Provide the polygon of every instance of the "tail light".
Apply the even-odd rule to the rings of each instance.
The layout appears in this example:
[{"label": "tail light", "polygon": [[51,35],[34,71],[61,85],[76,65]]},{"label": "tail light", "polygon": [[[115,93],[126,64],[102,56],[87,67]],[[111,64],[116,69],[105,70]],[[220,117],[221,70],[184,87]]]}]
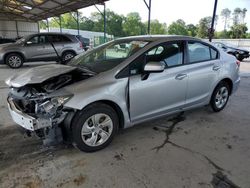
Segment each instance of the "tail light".
[{"label": "tail light", "polygon": [[242,63],[238,60],[236,60],[236,65],[237,63],[238,67],[240,67],[240,63]]},{"label": "tail light", "polygon": [[79,42],[79,45],[81,49],[83,49],[83,45],[82,42]]}]

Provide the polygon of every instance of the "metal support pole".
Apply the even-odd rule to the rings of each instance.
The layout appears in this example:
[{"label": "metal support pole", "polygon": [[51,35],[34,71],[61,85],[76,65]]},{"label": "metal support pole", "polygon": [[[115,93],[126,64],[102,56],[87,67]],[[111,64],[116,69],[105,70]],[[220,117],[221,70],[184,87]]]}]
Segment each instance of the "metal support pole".
[{"label": "metal support pole", "polygon": [[59,15],[59,21],[60,29],[60,33],[62,33],[62,26],[61,23],[62,25],[61,19],[61,15]]},{"label": "metal support pole", "polygon": [[47,30],[49,33],[49,23],[48,19],[46,19],[47,25]]},{"label": "metal support pole", "polygon": [[78,35],[80,35],[80,31],[79,20],[79,14],[78,10],[76,11],[77,15],[77,25]]},{"label": "metal support pole", "polygon": [[38,33],[40,33],[40,25],[38,20],[37,24],[38,28]]},{"label": "metal support pole", "polygon": [[106,4],[104,3],[101,4],[104,6],[104,10],[102,13],[100,10],[96,5],[94,5],[101,15],[103,16],[104,20],[104,42],[106,42],[106,32],[107,34],[106,29]]},{"label": "metal support pole", "polygon": [[212,21],[210,30],[209,31],[209,40],[211,43],[214,33],[214,26],[216,14],[218,0],[215,0],[214,6],[213,13]]},{"label": "metal support pole", "polygon": [[103,14],[104,18],[104,44],[106,41],[106,5],[107,4],[103,3],[104,7],[104,16]]},{"label": "metal support pole", "polygon": [[146,1],[147,0],[144,0],[144,2],[148,9],[148,29],[147,33],[150,34],[150,29],[151,31],[150,27],[151,23],[151,0],[149,0],[148,4]]},{"label": "metal support pole", "polygon": [[18,23],[19,22],[15,21],[16,26],[16,30],[17,38],[19,37],[18,24]]}]

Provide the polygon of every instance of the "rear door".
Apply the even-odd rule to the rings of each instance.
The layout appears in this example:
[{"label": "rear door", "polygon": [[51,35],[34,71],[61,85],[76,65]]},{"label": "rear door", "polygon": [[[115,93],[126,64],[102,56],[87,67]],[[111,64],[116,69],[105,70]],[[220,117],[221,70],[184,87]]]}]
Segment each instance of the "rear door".
[{"label": "rear door", "polygon": [[[183,66],[183,42],[174,42],[172,43],[165,43],[157,46],[141,56],[133,62],[130,66],[129,94],[130,102],[130,114],[132,122],[135,122],[158,116],[173,111],[180,109],[185,103],[185,99],[187,84],[186,73],[185,66]],[[166,65],[164,72],[158,73],[150,73],[146,79],[143,79],[143,68],[145,64],[150,61],[163,61]]]},{"label": "rear door", "polygon": [[[74,44],[73,43],[68,37],[60,34],[54,34],[52,35],[53,34],[49,35],[48,36],[49,41],[53,43],[56,49],[58,54],[61,55],[62,55],[62,52],[68,49],[72,49]],[[54,55],[56,56],[56,53],[54,52],[55,54]]]},{"label": "rear door", "polygon": [[186,46],[187,50],[188,58],[188,62],[186,66],[188,78],[188,88],[187,92],[186,105],[189,106],[206,103],[209,99],[209,97],[213,89],[213,88],[219,77],[220,71],[221,66],[219,58],[219,54],[217,50],[211,46],[205,43],[194,41],[188,41]]}]

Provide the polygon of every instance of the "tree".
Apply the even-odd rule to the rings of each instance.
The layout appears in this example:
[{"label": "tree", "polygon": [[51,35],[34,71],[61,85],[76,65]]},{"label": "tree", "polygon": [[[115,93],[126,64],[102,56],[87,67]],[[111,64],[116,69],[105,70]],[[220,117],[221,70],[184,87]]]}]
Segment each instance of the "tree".
[{"label": "tree", "polygon": [[244,8],[242,10],[242,23],[244,24],[245,19],[247,10],[248,9]]},{"label": "tree", "polygon": [[230,19],[231,13],[231,11],[227,8],[226,8],[221,11],[221,15],[224,21],[224,30],[226,31],[227,28],[229,24],[228,23]]},{"label": "tree", "polygon": [[39,28],[41,29],[45,29],[43,30],[47,29],[47,25],[46,21],[45,21],[41,20],[43,21],[39,21]]},{"label": "tree", "polygon": [[[124,20],[124,16],[115,13],[115,12],[109,10],[109,8],[106,12],[106,22],[107,26],[106,28],[108,33],[115,36],[124,36],[123,25]],[[92,30],[102,32],[104,31],[104,18],[102,14],[98,12],[94,12],[96,13],[92,13],[90,20],[94,23]]]},{"label": "tree", "polygon": [[191,37],[195,37],[197,34],[197,27],[193,24],[189,24],[186,26],[187,32],[188,30],[188,35],[193,36]]},{"label": "tree", "polygon": [[[77,29],[76,12],[70,12],[72,13],[68,13],[61,15],[61,24],[62,28],[73,29]],[[50,22],[50,26],[53,27],[57,28],[60,27],[60,22],[59,17],[53,17]],[[80,15],[78,16],[81,16],[81,13],[79,13]]]},{"label": "tree", "polygon": [[82,17],[80,20],[80,29],[83,30],[89,31],[93,31],[94,29],[95,22],[91,20],[91,19],[86,17]]},{"label": "tree", "polygon": [[[157,20],[152,20],[151,23],[151,34],[166,34],[167,32],[167,28],[165,23],[163,24],[161,23]],[[146,22],[145,25],[147,24]]]},{"label": "tree", "polygon": [[236,25],[240,23],[240,17],[242,14],[242,10],[239,8],[235,8],[233,14],[233,24]]},{"label": "tree", "polygon": [[198,37],[203,38],[207,38],[209,33],[207,32],[209,32],[209,28],[211,28],[211,26],[212,18],[210,17],[205,17],[201,19],[200,20],[198,26],[198,34],[197,32]]},{"label": "tree", "polygon": [[245,38],[247,37],[247,33],[246,33],[248,29],[246,25],[247,24],[236,24],[231,27],[230,36],[232,38],[237,38],[237,39],[241,38]]},{"label": "tree", "polygon": [[184,21],[180,19],[175,22],[173,22],[169,25],[168,30],[168,34],[181,35],[188,35],[188,32]]},{"label": "tree", "polygon": [[146,26],[141,22],[141,18],[139,14],[140,13],[134,12],[130,13],[129,13],[125,19],[123,26],[123,29],[125,33],[125,35],[130,36],[145,34],[146,34]]}]

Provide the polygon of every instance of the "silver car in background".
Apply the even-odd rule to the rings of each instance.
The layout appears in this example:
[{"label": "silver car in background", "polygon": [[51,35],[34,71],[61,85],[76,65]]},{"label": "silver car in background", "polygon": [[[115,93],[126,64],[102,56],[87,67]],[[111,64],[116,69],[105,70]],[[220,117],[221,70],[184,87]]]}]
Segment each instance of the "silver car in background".
[{"label": "silver car in background", "polygon": [[[62,131],[64,139],[68,140],[81,150],[89,152],[101,149],[108,145],[112,140],[118,129],[128,128],[136,124],[164,116],[188,110],[209,104],[215,112],[221,111],[226,105],[230,96],[237,88],[240,82],[238,61],[233,56],[229,55],[210,44],[199,39],[182,36],[140,36],[119,39],[105,44],[76,57],[68,65],[50,65],[38,67],[13,76],[6,81],[10,88],[8,103],[10,113],[14,121],[25,129],[34,133],[44,138],[53,131],[58,137],[58,132]],[[116,45],[126,45],[130,47],[127,51],[116,51]]]},{"label": "silver car in background", "polygon": [[39,34],[35,34],[26,36],[13,43],[4,44],[0,45],[0,64],[6,64],[12,68],[18,68],[22,66],[24,62],[35,61],[52,61],[59,60],[60,57],[60,61],[65,62],[71,59],[75,56],[83,52],[83,48],[82,43],[78,40],[76,36],[70,34],[52,33],[41,33]]}]

